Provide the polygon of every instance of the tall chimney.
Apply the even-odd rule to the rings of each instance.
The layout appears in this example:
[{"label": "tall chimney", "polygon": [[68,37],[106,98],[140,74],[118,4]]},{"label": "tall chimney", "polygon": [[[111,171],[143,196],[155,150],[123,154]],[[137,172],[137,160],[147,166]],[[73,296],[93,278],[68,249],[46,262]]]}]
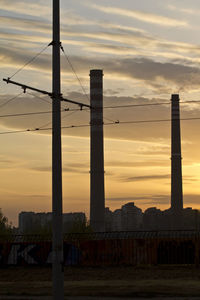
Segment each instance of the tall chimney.
[{"label": "tall chimney", "polygon": [[179,95],[177,94],[172,94],[171,105],[171,158],[171,208],[172,212],[176,215],[180,215],[183,209],[183,205],[182,184],[182,164],[181,159],[182,161],[181,152],[181,143],[180,124],[180,120],[179,99]]},{"label": "tall chimney", "polygon": [[104,154],[103,131],[103,70],[90,70],[90,106],[91,104],[90,122],[91,126],[90,127],[90,163],[90,224],[92,228],[95,232],[105,232],[105,202],[104,179]]}]

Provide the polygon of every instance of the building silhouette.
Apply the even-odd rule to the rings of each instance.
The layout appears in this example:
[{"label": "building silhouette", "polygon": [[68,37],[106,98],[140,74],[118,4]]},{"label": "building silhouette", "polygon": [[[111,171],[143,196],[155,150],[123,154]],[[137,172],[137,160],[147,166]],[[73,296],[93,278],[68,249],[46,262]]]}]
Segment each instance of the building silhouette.
[{"label": "building silhouette", "polygon": [[[49,233],[51,232],[52,222],[52,213],[48,212],[47,213],[43,212],[42,213],[28,212],[20,212],[19,215],[19,233],[23,234],[24,233],[40,233],[42,232]],[[65,233],[69,232],[73,228],[75,224],[80,223],[84,226],[86,225],[86,218],[85,213],[81,212],[76,212],[72,213],[64,213],[63,216],[63,233]]]}]

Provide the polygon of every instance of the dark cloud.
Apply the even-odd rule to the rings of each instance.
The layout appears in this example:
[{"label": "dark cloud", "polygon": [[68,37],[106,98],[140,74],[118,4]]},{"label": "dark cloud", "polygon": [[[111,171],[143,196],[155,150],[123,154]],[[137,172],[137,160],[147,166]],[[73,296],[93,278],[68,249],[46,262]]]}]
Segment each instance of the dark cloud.
[{"label": "dark cloud", "polygon": [[[198,68],[181,64],[169,62],[159,62],[143,57],[123,58],[119,58],[116,60],[107,59],[94,56],[88,57],[75,57],[71,56],[70,58],[72,62],[76,61],[76,69],[78,73],[87,72],[94,67],[104,69],[104,75],[108,74],[116,76],[124,76],[128,78],[140,80],[152,87],[154,89],[158,91],[163,88],[168,90],[169,94],[171,90],[171,86],[168,85],[173,83],[173,88],[182,89],[182,90],[187,89],[190,87],[199,87],[200,73]],[[4,55],[6,63],[14,63],[23,64],[35,55],[33,52],[20,49],[8,49],[0,46],[0,55]],[[32,67],[43,71],[50,71],[51,67],[51,54],[44,54],[35,61]]]},{"label": "dark cloud", "polygon": [[129,161],[124,162],[122,161],[113,161],[105,162],[105,167],[118,167],[128,168],[141,167],[146,167],[153,166],[151,167],[162,166],[169,166],[170,164],[169,159],[165,160],[167,159],[160,160],[162,159],[154,160],[150,160],[148,161],[144,159],[143,161],[137,161],[133,162]]},{"label": "dark cloud", "polygon": [[165,204],[169,204],[170,202],[170,196],[168,195],[153,195],[149,194],[149,195],[138,196],[126,197],[111,197],[106,198],[106,201],[111,202],[130,202],[135,201],[136,203],[136,205],[150,205],[150,206],[154,205]]},{"label": "dark cloud", "polygon": [[145,197],[141,197],[139,196],[137,197],[106,197],[106,200],[109,201],[133,201],[143,199],[145,199]]},{"label": "dark cloud", "polygon": [[34,167],[30,168],[31,170],[39,172],[51,172],[52,170],[53,169],[49,166],[50,167],[46,166],[41,166],[39,167]]},{"label": "dark cloud", "polygon": [[170,177],[170,175],[166,174],[164,175],[154,175],[140,176],[124,177],[120,177],[120,180],[126,182],[133,182],[155,180],[169,179]]},{"label": "dark cloud", "polygon": [[79,163],[73,162],[75,163],[67,163],[68,168],[69,167],[76,168],[82,168],[80,169],[84,168],[82,169],[88,168],[89,164],[89,162],[87,163]]},{"label": "dark cloud", "polygon": [[[148,194],[146,195],[141,196],[123,197],[110,197],[106,198],[106,200],[111,206],[113,202],[121,202],[125,204],[124,202],[135,202],[135,203],[138,207],[142,206],[146,206],[150,207],[155,206],[160,207],[160,205],[166,205],[164,206],[170,207],[171,203],[171,196],[168,194],[157,194],[159,195],[153,194]],[[200,194],[184,194],[183,196],[183,200],[184,208],[188,207],[192,207],[194,210],[196,207],[196,205],[199,206],[200,196]]]},{"label": "dark cloud", "polygon": [[[89,174],[89,165],[88,163],[88,168],[86,164],[76,163],[70,163],[68,164],[64,164],[63,168],[62,169],[63,173],[74,173],[85,174]],[[52,167],[50,166],[38,166],[29,168],[32,170],[39,172],[50,172],[52,171]]]},{"label": "dark cloud", "polygon": [[[155,175],[137,176],[120,176],[117,178],[121,181],[125,182],[129,182],[148,181],[157,180],[170,179],[171,177],[171,175],[169,174],[166,174],[162,175]],[[193,176],[183,176],[183,184],[190,184],[196,182],[200,181]],[[153,166],[154,166],[153,162],[152,165]]]}]

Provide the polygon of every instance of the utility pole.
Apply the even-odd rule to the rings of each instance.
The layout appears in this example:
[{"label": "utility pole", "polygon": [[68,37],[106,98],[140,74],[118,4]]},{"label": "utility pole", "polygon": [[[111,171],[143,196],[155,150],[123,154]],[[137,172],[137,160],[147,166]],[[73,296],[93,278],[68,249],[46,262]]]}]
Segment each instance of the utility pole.
[{"label": "utility pole", "polygon": [[173,229],[182,229],[182,221],[183,203],[182,180],[182,168],[181,145],[181,138],[180,121],[179,94],[173,94],[171,100],[171,208],[173,215]]},{"label": "utility pole", "polygon": [[60,4],[60,0],[53,0],[53,39],[52,44],[53,48],[52,57],[52,235],[53,233],[52,242],[52,270],[53,292],[53,300],[64,300],[64,267],[63,244],[63,233],[62,210],[62,168],[61,145],[61,124],[60,99],[61,95],[60,72]]},{"label": "utility pole", "polygon": [[52,58],[52,92],[45,91],[28,85],[10,80],[10,78],[2,79],[8,84],[13,84],[22,88],[25,94],[27,89],[47,95],[52,98],[52,171],[52,234],[53,232],[52,241],[52,270],[53,292],[53,300],[64,300],[64,266],[63,243],[63,232],[62,209],[62,163],[61,130],[61,101],[63,101],[77,105],[82,109],[84,107],[91,108],[91,106],[83,103],[64,98],[61,93],[60,62],[60,51],[61,47],[60,36],[60,0],[53,0],[53,41],[48,45],[52,45],[53,49]]}]

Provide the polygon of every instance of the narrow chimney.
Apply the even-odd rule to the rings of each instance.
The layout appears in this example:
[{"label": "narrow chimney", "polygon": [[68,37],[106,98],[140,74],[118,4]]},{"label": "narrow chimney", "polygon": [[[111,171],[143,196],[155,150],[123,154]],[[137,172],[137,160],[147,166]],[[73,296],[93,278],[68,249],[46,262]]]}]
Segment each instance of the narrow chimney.
[{"label": "narrow chimney", "polygon": [[183,205],[182,184],[182,168],[181,145],[180,122],[179,98],[179,94],[173,94],[171,99],[172,103],[171,108],[171,208],[172,212],[176,215],[181,213],[183,209]]},{"label": "narrow chimney", "polygon": [[90,139],[91,137],[90,146],[90,224],[92,228],[95,232],[105,232],[105,222],[104,218],[105,210],[105,203],[104,180],[104,154],[103,131],[103,70],[90,70],[90,104],[92,108],[90,115],[90,125],[91,123],[90,132]]}]

